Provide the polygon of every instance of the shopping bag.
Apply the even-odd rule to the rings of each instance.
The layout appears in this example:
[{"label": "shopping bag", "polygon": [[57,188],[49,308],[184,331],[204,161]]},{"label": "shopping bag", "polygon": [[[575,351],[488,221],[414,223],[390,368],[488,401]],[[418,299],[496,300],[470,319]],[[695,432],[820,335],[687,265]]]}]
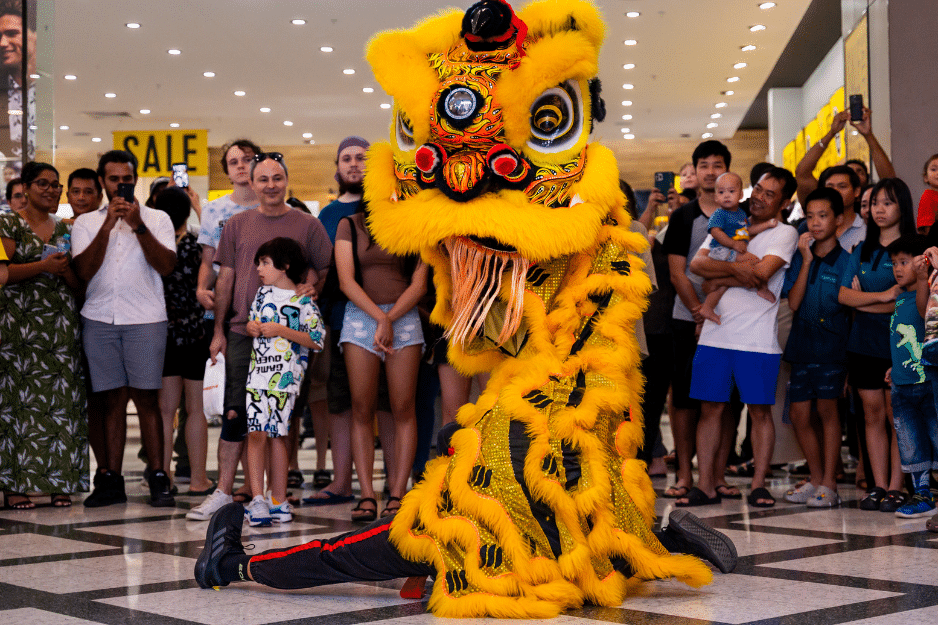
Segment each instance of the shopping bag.
[{"label": "shopping bag", "polygon": [[225,378],[225,360],[223,354],[219,353],[216,358],[216,362],[213,366],[211,359],[207,359],[203,382],[203,410],[206,419],[210,421],[214,418],[221,418],[224,412]]}]

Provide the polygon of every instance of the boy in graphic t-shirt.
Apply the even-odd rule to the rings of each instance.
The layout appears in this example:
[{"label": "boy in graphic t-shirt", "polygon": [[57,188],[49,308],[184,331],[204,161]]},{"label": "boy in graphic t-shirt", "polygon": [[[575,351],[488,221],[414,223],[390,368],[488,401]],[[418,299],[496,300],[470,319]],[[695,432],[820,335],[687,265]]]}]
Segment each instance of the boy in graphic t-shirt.
[{"label": "boy in graphic t-shirt", "polygon": [[[252,304],[246,328],[248,334],[254,338],[247,384],[248,458],[251,468],[252,492],[256,494],[246,508],[250,526],[269,525],[275,520],[283,523],[292,521],[292,507],[286,500],[286,485],[289,457],[286,443],[291,413],[306,369],[309,350],[320,351],[323,346],[323,326],[320,312],[309,296],[296,295],[296,284],[302,282],[307,267],[300,244],[283,236],[262,244],[254,257],[262,284]],[[269,502],[264,496],[263,479],[268,437],[271,443],[271,466],[269,480],[272,494]]]},{"label": "boy in graphic t-shirt", "polygon": [[[902,471],[911,474],[914,490],[912,500],[896,510],[896,516],[904,518],[917,518],[934,514],[935,506],[929,486],[930,472],[938,467],[938,418],[931,384],[927,381],[922,361],[925,330],[923,315],[929,289],[927,281],[927,264],[915,260],[925,251],[925,238],[920,234],[906,234],[890,244],[887,249],[892,260],[895,279],[904,292],[897,297],[890,324],[891,335],[890,346],[892,366],[887,373],[887,380],[891,382],[891,400],[900,456]],[[918,291],[922,291],[921,302],[917,301]]]}]

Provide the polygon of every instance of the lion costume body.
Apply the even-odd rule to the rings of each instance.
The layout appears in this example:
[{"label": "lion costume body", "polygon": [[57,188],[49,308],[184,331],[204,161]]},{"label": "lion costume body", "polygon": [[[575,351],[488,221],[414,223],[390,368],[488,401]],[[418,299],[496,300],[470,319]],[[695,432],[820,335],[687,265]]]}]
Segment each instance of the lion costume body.
[{"label": "lion costume body", "polygon": [[597,11],[588,1],[540,0],[515,15],[503,0],[485,0],[469,10],[446,13],[422,22],[412,30],[381,33],[369,44],[368,57],[377,79],[396,102],[390,143],[371,147],[364,186],[371,230],[379,244],[397,255],[418,254],[433,267],[438,298],[431,319],[448,330],[450,363],[466,375],[491,371],[491,378],[477,403],[461,407],[448,453],[429,463],[423,480],[405,497],[391,528],[391,542],[406,559],[431,563],[438,572],[429,606],[437,616],[549,617],[586,601],[603,606],[618,606],[637,581],[673,576],[697,587],[711,580],[710,568],[691,556],[669,555],[652,533],[655,495],[642,463],[634,458],[642,439],[641,378],[635,328],[651,287],[638,254],[648,244],[641,235],[630,233],[613,152],[588,141],[593,120],[605,116],[596,75],[604,27]]}]

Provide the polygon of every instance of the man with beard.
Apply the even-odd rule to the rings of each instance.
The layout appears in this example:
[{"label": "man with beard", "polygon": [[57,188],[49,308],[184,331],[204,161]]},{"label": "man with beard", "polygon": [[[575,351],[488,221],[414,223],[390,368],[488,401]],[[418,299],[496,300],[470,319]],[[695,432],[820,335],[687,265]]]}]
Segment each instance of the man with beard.
[{"label": "man with beard", "polygon": [[337,169],[335,177],[339,185],[339,194],[336,200],[324,207],[320,213],[319,218],[329,235],[330,239],[334,241],[339,221],[344,217],[353,215],[357,211],[363,195],[363,184],[365,153],[370,145],[368,141],[358,136],[349,136],[341,141],[338,148],[336,161]]},{"label": "man with beard", "polygon": [[[798,235],[793,227],[782,223],[755,236],[749,243],[748,255],[754,255],[753,262],[727,262],[709,258],[709,236],[691,263],[691,271],[711,281],[714,286],[731,286],[716,308],[722,322],[705,321],[694,358],[689,396],[702,402],[696,442],[700,476],[699,483],[679,505],[702,505],[720,502],[719,486],[727,458],[722,442],[735,428],[725,409],[735,384],[743,402],[747,404],[752,422],[752,440],[755,467],[749,504],[756,507],[774,506],[775,499],[765,488],[765,479],[774,448],[775,432],[771,409],[775,402],[777,380],[782,350],[777,337],[777,315],[785,271],[797,247]],[[796,190],[795,178],[786,170],[774,167],[762,176],[754,188],[750,199],[751,221],[757,224],[780,218],[780,213]],[[770,303],[753,290],[767,285],[776,299]]]},{"label": "man with beard", "polygon": [[[33,1],[25,31],[22,16],[22,3],[31,0],[0,0],[0,89],[6,89],[6,97],[0,96],[0,151],[5,158],[27,161],[32,159],[32,153],[34,144],[35,108],[35,85],[29,84],[26,111],[23,110],[22,70],[25,35],[28,54],[27,63],[27,70],[29,74],[35,73],[36,55],[36,21],[35,1]],[[22,133],[25,126],[29,130],[29,152],[24,159],[22,152]]]}]

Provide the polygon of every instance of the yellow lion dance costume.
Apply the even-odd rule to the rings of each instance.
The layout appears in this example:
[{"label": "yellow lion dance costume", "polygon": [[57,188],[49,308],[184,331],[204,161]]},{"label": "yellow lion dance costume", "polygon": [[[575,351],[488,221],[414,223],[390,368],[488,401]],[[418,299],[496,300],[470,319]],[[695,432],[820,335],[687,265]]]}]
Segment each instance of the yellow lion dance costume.
[{"label": "yellow lion dance costume", "polygon": [[[377,78],[395,102],[391,142],[370,149],[365,184],[371,228],[380,245],[397,254],[418,254],[433,267],[438,298],[431,320],[448,329],[450,362],[466,375],[491,371],[491,378],[478,403],[461,408],[449,452],[428,465],[424,480],[407,495],[391,529],[391,541],[405,558],[432,563],[438,572],[429,606],[437,616],[550,617],[585,602],[617,607],[637,581],[672,576],[697,587],[711,580],[710,570],[693,556],[670,556],[653,535],[654,494],[643,464],[634,458],[642,439],[641,378],[634,326],[644,310],[651,285],[638,254],[648,244],[640,234],[630,233],[613,153],[588,141],[593,119],[604,117],[596,76],[604,26],[593,4],[574,0],[544,0],[530,4],[516,16],[503,0],[486,0],[465,13],[454,11],[423,21],[412,30],[381,33],[370,42],[367,56]],[[634,574],[628,578],[613,568],[623,559]],[[546,534],[553,532],[556,554]]]}]

